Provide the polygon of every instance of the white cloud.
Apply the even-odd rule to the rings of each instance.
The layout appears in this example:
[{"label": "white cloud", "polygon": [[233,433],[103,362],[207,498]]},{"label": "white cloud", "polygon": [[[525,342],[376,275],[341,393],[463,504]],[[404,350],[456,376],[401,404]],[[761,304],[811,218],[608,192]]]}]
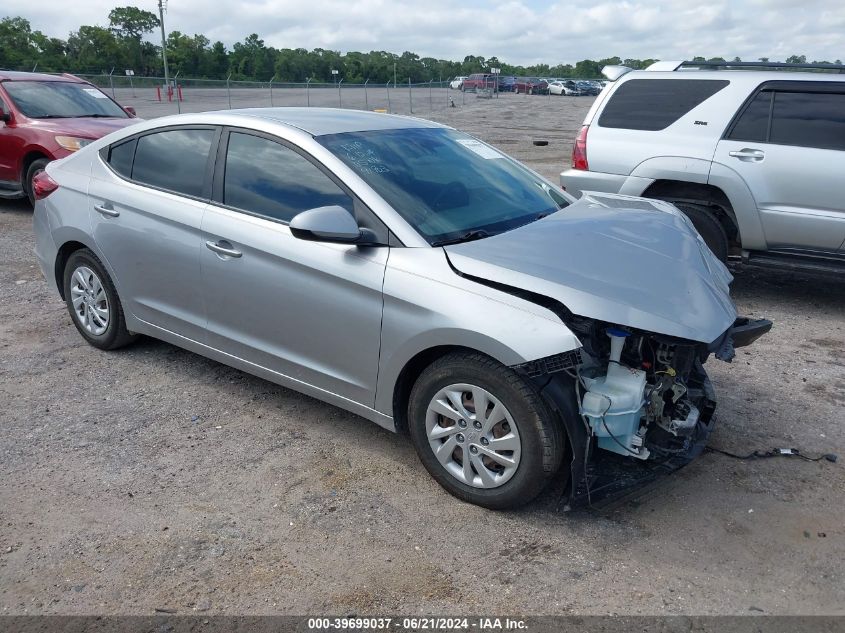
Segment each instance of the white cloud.
[{"label": "white cloud", "polygon": [[[225,6],[205,0],[170,0],[166,28],[190,34],[203,33],[213,41],[219,39],[229,47],[254,31],[270,46],[313,49],[411,51],[421,55],[457,60],[471,53],[519,64],[568,62],[615,55],[638,58],[688,59],[694,55],[782,59],[791,54],[806,54],[809,60],[845,58],[845,4],[840,0],[721,0],[699,5],[686,0],[617,0],[590,2],[523,0],[472,0],[459,3],[448,0],[402,1],[378,0],[231,0]],[[99,0],[75,0],[72,11],[58,11],[46,4],[34,5],[28,0],[5,0],[3,14],[28,17],[34,28],[63,39],[81,24],[106,24],[108,11]],[[115,4],[135,4],[155,12],[154,1],[115,0]]]}]

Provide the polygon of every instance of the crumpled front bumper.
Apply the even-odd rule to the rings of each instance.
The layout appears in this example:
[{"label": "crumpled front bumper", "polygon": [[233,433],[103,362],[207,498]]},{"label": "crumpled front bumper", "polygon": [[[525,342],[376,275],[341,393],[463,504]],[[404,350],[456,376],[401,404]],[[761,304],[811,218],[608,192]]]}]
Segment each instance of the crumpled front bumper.
[{"label": "crumpled front bumper", "polygon": [[773,323],[767,319],[752,319],[748,317],[738,317],[732,326],[726,330],[724,334],[710,344],[709,349],[717,359],[730,363],[735,355],[735,348],[744,347],[751,344],[771,330]]}]

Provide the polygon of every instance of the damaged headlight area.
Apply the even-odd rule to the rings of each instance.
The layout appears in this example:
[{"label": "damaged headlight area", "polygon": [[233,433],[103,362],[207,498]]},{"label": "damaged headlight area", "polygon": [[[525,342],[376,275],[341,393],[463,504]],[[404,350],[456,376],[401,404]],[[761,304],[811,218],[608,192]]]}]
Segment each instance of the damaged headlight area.
[{"label": "damaged headlight area", "polygon": [[716,407],[715,394],[703,366],[709,355],[748,344],[769,330],[772,322],[740,319],[717,340],[707,344],[578,317],[567,319],[567,324],[579,338],[584,347],[575,351],[520,365],[516,369],[533,380],[551,406],[556,409],[569,437],[572,456],[570,505],[609,499],[686,464],[703,451],[713,427],[712,417]]}]

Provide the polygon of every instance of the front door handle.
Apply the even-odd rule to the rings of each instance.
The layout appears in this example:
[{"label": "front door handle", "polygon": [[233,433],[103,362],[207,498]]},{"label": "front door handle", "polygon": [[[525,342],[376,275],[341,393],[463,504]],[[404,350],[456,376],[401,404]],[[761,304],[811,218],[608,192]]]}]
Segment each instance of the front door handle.
[{"label": "front door handle", "polygon": [[742,149],[729,152],[729,156],[748,162],[758,162],[764,160],[765,154],[762,150],[747,148]]},{"label": "front door handle", "polygon": [[206,241],[207,248],[220,255],[233,258],[238,258],[242,256],[242,252],[233,248],[232,244],[224,240],[217,241],[219,242]]},{"label": "front door handle", "polygon": [[120,214],[120,212],[104,205],[95,205],[94,208],[97,212],[104,216],[111,217],[118,217]]}]

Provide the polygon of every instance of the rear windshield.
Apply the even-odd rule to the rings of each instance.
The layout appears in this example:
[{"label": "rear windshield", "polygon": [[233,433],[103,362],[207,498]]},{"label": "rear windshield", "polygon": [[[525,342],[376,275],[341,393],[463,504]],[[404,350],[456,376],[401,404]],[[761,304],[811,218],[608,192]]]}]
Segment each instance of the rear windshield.
[{"label": "rear windshield", "polygon": [[486,236],[513,229],[555,212],[570,203],[564,194],[500,152],[463,133],[443,128],[413,128],[407,129],[345,133],[317,137],[317,141],[350,167],[424,237],[434,246],[459,239],[476,230]]},{"label": "rear windshield", "polygon": [[729,84],[728,80],[646,79],[632,79],[622,84],[611,96],[598,119],[599,127],[652,131],[662,130],[666,128]]},{"label": "rear windshield", "polygon": [[127,113],[101,91],[88,84],[56,81],[10,81],[3,84],[4,88],[19,110],[26,116],[32,118],[64,118],[89,117],[128,118]]}]

